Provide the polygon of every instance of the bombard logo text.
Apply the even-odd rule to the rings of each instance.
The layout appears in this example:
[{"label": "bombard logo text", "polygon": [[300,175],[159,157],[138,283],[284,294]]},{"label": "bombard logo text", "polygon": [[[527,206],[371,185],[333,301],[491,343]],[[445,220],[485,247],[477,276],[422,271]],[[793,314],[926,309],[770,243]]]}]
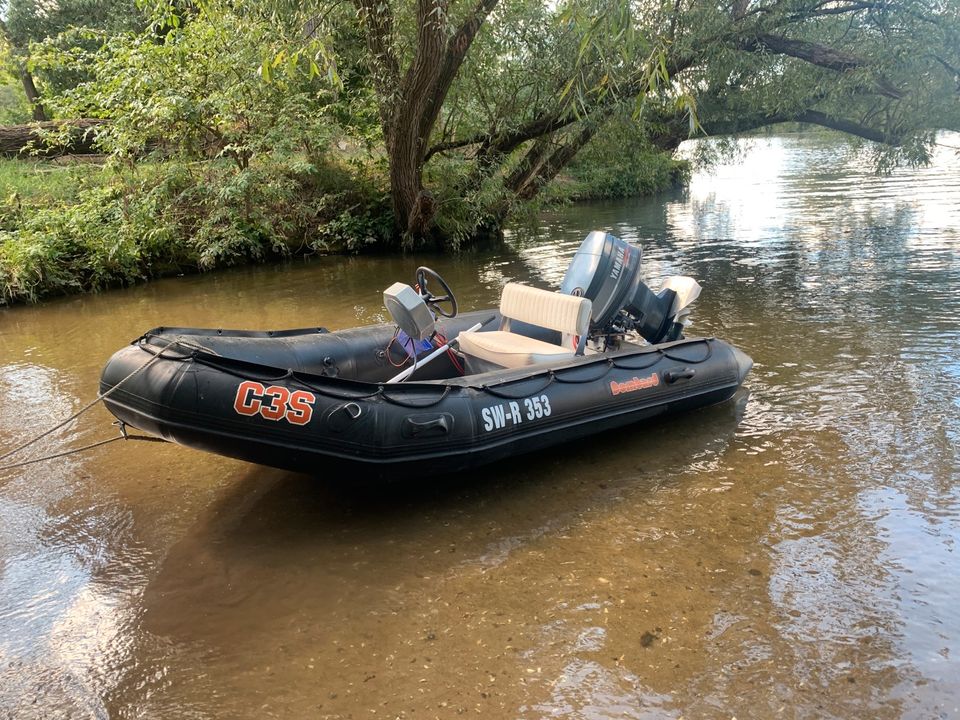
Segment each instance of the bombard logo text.
[{"label": "bombard logo text", "polygon": [[660,381],[658,373],[654,372],[647,377],[641,378],[635,377],[629,380],[622,382],[610,381],[610,387],[611,393],[615,396],[624,393],[633,392],[658,386]]}]

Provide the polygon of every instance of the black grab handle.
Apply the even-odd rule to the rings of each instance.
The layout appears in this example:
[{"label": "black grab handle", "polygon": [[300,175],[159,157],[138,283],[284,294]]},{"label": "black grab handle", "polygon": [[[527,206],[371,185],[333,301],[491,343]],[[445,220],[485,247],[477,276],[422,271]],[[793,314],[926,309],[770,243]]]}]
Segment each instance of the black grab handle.
[{"label": "black grab handle", "polygon": [[403,437],[436,436],[447,435],[453,428],[453,416],[448,413],[442,413],[437,415],[417,415],[405,417],[402,427],[402,433]]},{"label": "black grab handle", "polygon": [[679,370],[670,370],[665,372],[663,376],[665,381],[669,384],[672,384],[682,379],[690,379],[694,377],[696,372],[693,368],[686,367]]}]

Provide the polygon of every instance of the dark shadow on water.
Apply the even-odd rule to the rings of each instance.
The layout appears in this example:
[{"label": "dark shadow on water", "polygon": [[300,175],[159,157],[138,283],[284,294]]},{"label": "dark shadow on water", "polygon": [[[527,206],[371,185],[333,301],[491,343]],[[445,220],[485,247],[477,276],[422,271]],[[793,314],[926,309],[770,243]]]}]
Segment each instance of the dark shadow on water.
[{"label": "dark shadow on water", "polygon": [[537,524],[558,513],[569,513],[631,493],[648,492],[659,484],[673,481],[692,459],[722,452],[730,442],[745,412],[747,392],[742,389],[735,398],[719,405],[630,426],[608,435],[587,437],[557,448],[535,452],[461,473],[432,473],[428,468],[422,477],[388,482],[377,482],[351,477],[312,477],[254,465],[213,504],[196,529],[224,538],[238,533],[248,541],[269,543],[274,532],[289,538],[292,533],[310,537],[345,528],[362,531],[368,541],[415,527],[423,516],[441,517],[469,513],[496,520],[499,512],[509,505],[524,505],[529,523]]}]

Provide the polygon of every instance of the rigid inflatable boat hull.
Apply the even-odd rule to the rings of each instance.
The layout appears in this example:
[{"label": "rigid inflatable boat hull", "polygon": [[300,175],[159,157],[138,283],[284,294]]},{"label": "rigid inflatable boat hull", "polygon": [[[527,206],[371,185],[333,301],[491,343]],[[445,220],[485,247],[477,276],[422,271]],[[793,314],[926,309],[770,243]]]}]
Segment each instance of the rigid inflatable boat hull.
[{"label": "rigid inflatable boat hull", "polygon": [[[383,353],[395,327],[383,325],[331,333],[316,329],[270,333],[159,328],[113,355],[101,377],[101,392],[111,391],[104,403],[123,423],[183,445],[261,464],[322,476],[383,477],[463,470],[655,417],[724,401],[735,393],[752,365],[748,356],[718,339],[699,338],[576,358],[555,366],[537,365],[450,379],[429,379],[448,372],[438,360],[401,384],[385,383],[396,371]],[[492,315],[488,312],[463,314],[443,327],[448,338]],[[159,352],[162,356],[131,377],[127,377]]]}]

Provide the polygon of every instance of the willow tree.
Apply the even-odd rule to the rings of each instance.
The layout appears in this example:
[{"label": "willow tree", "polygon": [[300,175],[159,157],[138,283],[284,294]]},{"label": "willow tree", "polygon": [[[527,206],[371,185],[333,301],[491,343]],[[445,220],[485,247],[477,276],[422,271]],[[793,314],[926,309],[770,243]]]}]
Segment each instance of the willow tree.
[{"label": "willow tree", "polygon": [[615,113],[628,109],[657,145],[669,149],[693,134],[734,132],[783,121],[812,122],[894,147],[887,157],[921,162],[937,128],[959,128],[960,11],[956,3],[919,0],[739,0],[716,4],[691,1],[565,0],[557,4],[514,0],[354,0],[367,49],[366,61],[376,93],[398,230],[412,245],[432,235],[438,207],[423,178],[427,163],[444,154],[455,153],[472,168],[462,193],[493,178],[503,191],[494,220],[509,208],[511,199],[530,199],[563,169]]},{"label": "willow tree", "polygon": [[[142,0],[154,17],[154,29],[109,37],[90,63],[79,53],[74,64],[91,68],[92,80],[61,95],[60,113],[105,118],[102,146],[118,152],[168,138],[203,149],[210,141],[244,168],[250,159],[289,145],[286,136],[311,136],[303,147],[325,147],[342,127],[379,147],[373,159],[385,159],[397,239],[410,248],[430,241],[447,247],[498,227],[515,206],[536,197],[615,116],[630,116],[650,145],[670,151],[688,136],[737,132],[787,120],[816,123],[879,143],[882,162],[923,161],[938,128],[960,129],[960,4],[953,0],[734,0],[708,4],[693,0],[353,0],[353,4],[320,0]],[[64,53],[48,43],[50,68],[63,61]]]}]

